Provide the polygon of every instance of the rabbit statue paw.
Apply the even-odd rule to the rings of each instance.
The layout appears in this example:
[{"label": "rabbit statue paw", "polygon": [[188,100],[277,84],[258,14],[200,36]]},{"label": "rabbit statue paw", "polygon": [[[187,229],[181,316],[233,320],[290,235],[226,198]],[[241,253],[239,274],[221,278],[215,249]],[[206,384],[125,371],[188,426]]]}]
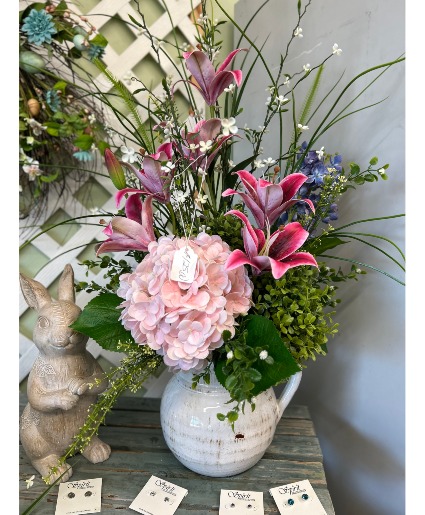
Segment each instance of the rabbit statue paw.
[{"label": "rabbit statue paw", "polygon": [[[98,394],[104,391],[108,385],[103,370],[86,348],[88,337],[75,331],[69,327],[78,317],[82,310],[75,304],[74,275],[72,268],[68,263],[65,267],[60,279],[58,300],[52,299],[47,289],[37,281],[20,274],[21,291],[28,306],[37,312],[38,318],[33,333],[33,340],[39,352],[29,375],[27,387],[28,401],[20,419],[20,439],[24,449],[34,468],[50,483],[61,477],[59,481],[67,481],[72,475],[72,468],[66,463],[59,465],[58,460],[63,456],[86,419],[89,407],[96,402]],[[92,463],[98,463],[108,459],[111,452],[110,446],[94,436],[81,454]]]}]

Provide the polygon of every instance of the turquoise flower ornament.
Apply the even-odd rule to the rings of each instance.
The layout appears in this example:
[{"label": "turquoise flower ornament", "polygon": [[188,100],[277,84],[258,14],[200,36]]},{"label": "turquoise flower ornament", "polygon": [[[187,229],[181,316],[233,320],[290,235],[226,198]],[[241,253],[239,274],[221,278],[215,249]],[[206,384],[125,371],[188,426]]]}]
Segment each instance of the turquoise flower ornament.
[{"label": "turquoise flower ornament", "polygon": [[22,29],[23,32],[27,33],[28,38],[28,42],[40,46],[44,43],[52,43],[52,34],[56,34],[57,30],[52,20],[52,16],[43,10],[32,9],[29,14],[25,19]]}]

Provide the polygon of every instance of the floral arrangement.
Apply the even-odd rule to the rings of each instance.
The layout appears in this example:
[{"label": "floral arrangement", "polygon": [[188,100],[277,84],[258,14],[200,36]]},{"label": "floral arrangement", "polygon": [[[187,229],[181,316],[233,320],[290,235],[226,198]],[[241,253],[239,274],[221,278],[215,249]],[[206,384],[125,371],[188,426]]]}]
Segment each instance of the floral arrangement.
[{"label": "floral arrangement", "polygon": [[[205,1],[197,23],[197,46],[178,50],[182,66],[176,66],[177,77],[162,80],[163,95],[159,98],[144,82],[137,91],[149,92],[149,104],[144,106],[153,122],[147,129],[139,117],[140,102],[106,68],[100,59],[93,60],[114,84],[131,111],[131,117],[118,117],[129,133],[128,142],[117,151],[105,148],[104,161],[116,193],[117,212],[103,214],[105,240],[98,243],[95,259],[83,262],[88,268],[98,266],[105,270],[105,284],[79,282],[76,289],[96,293],[72,327],[96,340],[104,348],[126,353],[121,365],[109,374],[110,388],[101,395],[67,455],[80,451],[95,433],[119,395],[128,389],[136,391],[150,374],[164,364],[172,370],[193,373],[193,387],[201,380],[208,383],[213,372],[229,393],[229,411],[219,415],[220,420],[233,424],[248,405],[254,410],[256,396],[306,367],[309,361],[326,354],[328,341],[339,329],[333,318],[338,303],[337,292],[339,282],[356,280],[369,269],[390,275],[370,265],[342,258],[343,266],[335,268],[326,262],[332,249],[352,239],[368,245],[404,266],[377,245],[367,242],[366,235],[382,242],[382,236],[348,231],[351,225],[368,222],[364,220],[334,228],[344,194],[363,185],[387,179],[388,164],[379,164],[375,156],[367,164],[343,163],[343,154],[317,146],[329,127],[346,117],[349,104],[341,108],[346,91],[359,77],[387,70],[404,58],[367,69],[345,85],[323,119],[315,122],[312,114],[325,61],[339,57],[342,51],[337,44],[330,44],[329,56],[312,67],[309,63],[292,75],[285,73],[288,50],[282,57],[278,72],[273,75],[257,47],[216,1],[216,3],[249,43],[249,48],[237,48],[221,61],[217,58],[221,48],[219,22],[208,17]],[[243,68],[248,51],[255,54],[254,62],[262,61],[271,79],[264,105],[264,125],[257,130],[238,127],[237,118],[241,114],[244,85],[251,78],[252,66],[246,74]],[[262,156],[262,143],[274,118],[294,132],[290,145],[274,157]],[[178,113],[173,92],[178,81],[186,88],[192,103],[189,113]],[[152,35],[140,10],[141,20],[130,19],[150,41],[158,56],[166,55],[160,41]],[[287,50],[302,36],[301,24],[310,3],[298,2],[298,20]],[[312,80],[301,110],[297,110],[294,99],[300,82]],[[252,149],[239,163],[232,162],[233,148],[245,139]],[[196,104],[195,92],[207,105]],[[386,240],[402,256],[396,244]],[[313,136],[305,139],[308,128]],[[329,91],[321,102],[328,101]]]},{"label": "floral arrangement", "polygon": [[[108,42],[85,17],[75,12],[63,1],[48,1],[43,3],[31,3],[19,12],[19,126],[20,216],[23,220],[31,214],[36,221],[42,211],[50,188],[54,186],[57,192],[63,191],[70,176],[75,179],[92,170],[88,166],[95,163],[97,152],[108,146],[102,104],[95,102],[89,93],[95,89],[79,61],[96,59],[103,55]],[[72,173],[77,168],[78,174]]]}]

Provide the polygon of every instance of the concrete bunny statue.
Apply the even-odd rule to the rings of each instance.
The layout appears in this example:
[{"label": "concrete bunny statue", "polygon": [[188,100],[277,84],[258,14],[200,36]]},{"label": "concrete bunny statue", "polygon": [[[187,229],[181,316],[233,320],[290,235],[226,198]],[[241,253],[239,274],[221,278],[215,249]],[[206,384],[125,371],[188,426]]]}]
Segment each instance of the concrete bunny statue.
[{"label": "concrete bunny statue", "polygon": [[[77,332],[69,327],[77,318],[82,310],[75,304],[74,275],[71,265],[67,264],[60,278],[58,301],[53,300],[45,287],[37,281],[20,274],[21,289],[28,306],[36,310],[39,315],[33,333],[33,341],[40,352],[30,372],[27,388],[28,401],[20,420],[20,439],[24,449],[34,468],[51,483],[64,473],[60,481],[67,481],[72,475],[72,467],[66,463],[58,468],[58,459],[63,456],[86,419],[89,406],[97,400],[97,396],[107,388],[108,384],[101,367],[90,353],[86,350],[87,336]],[[81,454],[92,463],[98,463],[109,459],[111,447],[94,436]],[[89,389],[89,384],[96,380],[102,380]],[[57,467],[57,472],[51,475],[51,467]]]}]

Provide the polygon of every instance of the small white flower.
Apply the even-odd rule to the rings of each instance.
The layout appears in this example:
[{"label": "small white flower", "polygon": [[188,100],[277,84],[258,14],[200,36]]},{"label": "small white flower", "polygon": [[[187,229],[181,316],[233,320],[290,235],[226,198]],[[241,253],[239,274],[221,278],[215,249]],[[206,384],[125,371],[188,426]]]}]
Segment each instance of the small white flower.
[{"label": "small white flower", "polygon": [[31,159],[33,158],[28,158],[28,162],[29,164],[23,166],[23,171],[29,175],[29,179],[30,181],[34,181],[36,176],[40,176],[42,174],[42,170],[39,167],[39,162],[36,160]]},{"label": "small white flower", "polygon": [[88,120],[90,124],[94,124],[96,121],[96,116],[92,113],[88,115]]},{"label": "small white flower", "polygon": [[315,152],[320,160],[323,158],[324,154],[324,147],[322,146],[320,150]]},{"label": "small white flower", "polygon": [[200,145],[196,144],[193,143],[189,145],[189,149],[192,153],[193,152],[198,148],[200,147],[198,146]]},{"label": "small white flower", "polygon": [[265,104],[267,106],[271,104],[272,103],[272,99],[271,97],[267,97]]},{"label": "small white flower", "polygon": [[246,131],[250,131],[251,130],[248,126],[246,122],[244,125],[244,130]]},{"label": "small white flower", "polygon": [[356,271],[356,273],[360,274],[362,271],[360,268],[358,268],[354,271]]},{"label": "small white flower", "polygon": [[176,202],[179,203],[183,203],[188,196],[188,192],[177,191],[174,196]]},{"label": "small white flower", "polygon": [[330,267],[326,266],[325,269],[328,273],[330,271]]},{"label": "small white flower", "polygon": [[286,77],[285,81],[282,83],[285,85],[289,88],[290,86],[290,81],[289,77]]},{"label": "small white flower", "polygon": [[382,175],[386,173],[386,170],[384,168],[380,168],[378,171],[379,174]]},{"label": "small white flower", "polygon": [[119,147],[122,153],[122,161],[126,162],[127,163],[134,163],[137,159],[134,148],[130,147],[127,147],[123,145],[123,146]]},{"label": "small white flower", "polygon": [[304,131],[304,130],[308,130],[309,128],[308,126],[304,125],[303,125],[299,123],[297,126],[299,130]]},{"label": "small white flower", "polygon": [[207,175],[206,174],[206,169],[204,169],[200,167],[198,167],[197,171],[198,175],[203,176]]},{"label": "small white flower", "polygon": [[206,142],[202,141],[200,141],[199,147],[201,152],[204,153],[209,152],[207,151],[211,150],[213,144],[212,140],[207,140]]},{"label": "small white flower", "polygon": [[227,358],[228,360],[233,359],[234,356],[233,351],[229,351],[227,354]]},{"label": "small white flower", "polygon": [[262,160],[254,160],[254,164],[255,168],[262,168],[264,166]]},{"label": "small white flower", "polygon": [[232,168],[235,166],[233,161],[229,159],[228,162],[229,167]]},{"label": "small white flower", "polygon": [[281,105],[285,104],[285,103],[289,102],[289,99],[283,96],[284,95],[280,95],[276,98],[276,102],[277,102]]},{"label": "small white flower", "polygon": [[276,88],[274,87],[276,86],[269,86],[264,90],[272,94]]},{"label": "small white flower", "polygon": [[294,37],[302,38],[303,36],[302,31],[304,30],[300,27],[297,27],[294,32]]},{"label": "small white flower", "polygon": [[235,134],[238,132],[238,128],[236,125],[236,121],[234,117],[230,117],[229,119],[223,119],[221,120],[221,124],[223,128],[222,133],[223,135],[228,136],[231,132],[231,134]]},{"label": "small white flower", "polygon": [[32,475],[30,478],[25,480],[25,481],[27,484],[27,489],[28,489],[33,486],[34,482],[33,480],[35,479],[35,475]]},{"label": "small white flower", "polygon": [[310,64],[308,63],[304,65],[303,64],[303,68],[306,73],[310,71],[311,69]]},{"label": "small white flower", "polygon": [[175,164],[170,161],[169,160],[166,164],[161,166],[161,170],[167,173],[168,172],[169,172],[175,168]]},{"label": "small white flower", "polygon": [[225,87],[224,92],[229,93],[233,93],[235,88],[235,84],[231,84],[226,88]]},{"label": "small white flower", "polygon": [[92,207],[94,208],[90,208],[90,214],[95,215],[101,214],[101,210],[97,207]]},{"label": "small white flower", "polygon": [[259,354],[259,358],[262,360],[263,360],[267,359],[268,355],[268,352],[266,350],[262,350]]},{"label": "small white flower", "polygon": [[33,145],[34,141],[35,141],[34,137],[30,136],[29,136],[27,137],[26,138],[26,143],[29,145]]},{"label": "small white flower", "polygon": [[185,42],[181,45],[181,49],[183,52],[187,52],[189,48],[190,45],[186,42]]},{"label": "small white flower", "polygon": [[339,44],[335,43],[332,48],[333,50],[333,54],[337,55],[337,56],[341,55],[342,51],[342,49],[338,47],[338,45]]},{"label": "small white flower", "polygon": [[330,292],[331,290],[332,292],[335,288],[335,286],[331,285],[329,287]]},{"label": "small white flower", "polygon": [[32,119],[25,118],[25,120],[32,130],[35,136],[37,136],[41,135],[43,131],[47,129],[47,126],[44,126],[34,119],[30,118]]},{"label": "small white flower", "polygon": [[270,157],[268,158],[267,159],[263,161],[263,165],[266,166],[270,166],[276,163],[276,159],[275,161],[274,159]]},{"label": "small white flower", "polygon": [[197,196],[196,201],[201,204],[205,204],[208,200],[208,196],[200,193]]}]

